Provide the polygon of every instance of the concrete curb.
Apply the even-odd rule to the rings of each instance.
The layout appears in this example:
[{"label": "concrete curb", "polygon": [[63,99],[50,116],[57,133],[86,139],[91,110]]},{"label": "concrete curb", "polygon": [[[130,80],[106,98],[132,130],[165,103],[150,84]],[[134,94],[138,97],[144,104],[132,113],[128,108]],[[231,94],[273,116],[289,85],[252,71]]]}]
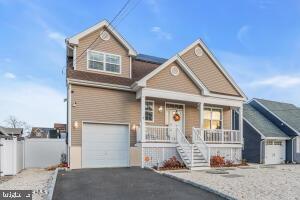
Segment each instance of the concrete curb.
[{"label": "concrete curb", "polygon": [[59,170],[61,169],[57,168],[56,169],[52,177],[52,180],[48,188],[48,193],[47,200],[52,200],[54,190],[56,182],[58,171]]},{"label": "concrete curb", "polygon": [[189,184],[193,186],[207,191],[215,194],[228,200],[237,200],[237,199],[225,194],[218,191],[210,188],[206,186],[193,182],[192,181],[177,177],[173,175],[165,173],[159,173],[167,177],[174,179],[178,181],[185,182],[183,183]]}]

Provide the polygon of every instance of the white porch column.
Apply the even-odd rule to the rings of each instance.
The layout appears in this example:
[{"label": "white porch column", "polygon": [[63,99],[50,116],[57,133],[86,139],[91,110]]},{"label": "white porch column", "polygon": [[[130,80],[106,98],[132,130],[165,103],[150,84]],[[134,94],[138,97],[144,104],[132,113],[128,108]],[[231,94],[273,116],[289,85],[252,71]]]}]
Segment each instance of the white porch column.
[{"label": "white porch column", "polygon": [[242,104],[240,108],[239,106],[239,128],[241,136],[241,140],[242,144],[244,143],[243,132],[243,106]]},{"label": "white porch column", "polygon": [[140,129],[141,129],[142,138],[142,142],[145,142],[145,97],[142,93],[141,100],[141,120],[140,118],[141,125]]},{"label": "white porch column", "polygon": [[200,128],[203,128],[204,112],[204,103],[200,103],[198,104],[199,106],[199,114],[200,116],[199,115],[200,123]]}]

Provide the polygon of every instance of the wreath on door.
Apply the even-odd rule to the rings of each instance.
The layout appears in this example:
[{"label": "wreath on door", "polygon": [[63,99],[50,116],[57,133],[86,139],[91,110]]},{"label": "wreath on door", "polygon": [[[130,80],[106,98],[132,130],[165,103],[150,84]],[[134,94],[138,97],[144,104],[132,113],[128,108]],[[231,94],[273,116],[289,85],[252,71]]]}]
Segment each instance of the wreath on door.
[{"label": "wreath on door", "polygon": [[180,120],[181,118],[181,116],[176,112],[173,116],[174,121],[176,121],[176,122]]}]

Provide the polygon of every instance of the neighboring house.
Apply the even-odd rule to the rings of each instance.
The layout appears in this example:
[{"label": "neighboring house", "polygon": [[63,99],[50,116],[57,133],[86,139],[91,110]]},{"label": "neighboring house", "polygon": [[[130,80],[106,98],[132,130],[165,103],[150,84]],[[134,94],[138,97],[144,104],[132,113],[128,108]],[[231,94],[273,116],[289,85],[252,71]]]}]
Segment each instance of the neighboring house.
[{"label": "neighboring house", "polygon": [[71,168],[116,167],[125,167],[135,165],[143,167],[148,166],[161,165],[163,161],[175,156],[182,160],[190,169],[209,165],[211,155],[222,155],[227,160],[238,162],[242,159],[242,150],[243,132],[242,127],[233,130],[232,114],[235,109],[241,112],[246,96],[201,40],[197,40],[169,59],[164,59],[137,53],[129,43],[114,29],[105,21],[101,22],[66,40],[67,52],[68,122],[68,140],[69,162]]},{"label": "neighboring house", "polygon": [[245,138],[244,146],[243,157],[250,162],[270,164],[278,164],[286,162],[295,162],[300,163],[300,109],[292,104],[278,102],[254,98],[249,103],[244,105],[244,140]]},{"label": "neighboring house", "polygon": [[54,128],[57,132],[58,133],[60,138],[65,139],[66,139],[66,134],[67,136],[66,132],[67,134],[66,128],[66,124],[54,123]]},{"label": "neighboring house", "polygon": [[49,138],[50,130],[53,130],[53,128],[37,127],[32,127],[31,134],[30,133],[29,138]]},{"label": "neighboring house", "polygon": [[21,128],[8,128],[1,126],[0,127],[0,135],[5,136],[21,137],[23,133],[23,129]]}]

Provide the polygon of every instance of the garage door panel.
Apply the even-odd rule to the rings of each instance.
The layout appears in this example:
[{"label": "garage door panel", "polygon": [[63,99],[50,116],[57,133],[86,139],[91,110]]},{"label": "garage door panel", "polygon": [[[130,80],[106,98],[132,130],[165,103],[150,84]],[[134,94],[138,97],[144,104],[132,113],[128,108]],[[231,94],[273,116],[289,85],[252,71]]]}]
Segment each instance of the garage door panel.
[{"label": "garage door panel", "polygon": [[82,167],[86,168],[103,167],[127,167],[129,164],[129,155],[128,157],[129,149],[129,140],[128,125],[98,124],[84,124],[83,130],[82,145]]}]

